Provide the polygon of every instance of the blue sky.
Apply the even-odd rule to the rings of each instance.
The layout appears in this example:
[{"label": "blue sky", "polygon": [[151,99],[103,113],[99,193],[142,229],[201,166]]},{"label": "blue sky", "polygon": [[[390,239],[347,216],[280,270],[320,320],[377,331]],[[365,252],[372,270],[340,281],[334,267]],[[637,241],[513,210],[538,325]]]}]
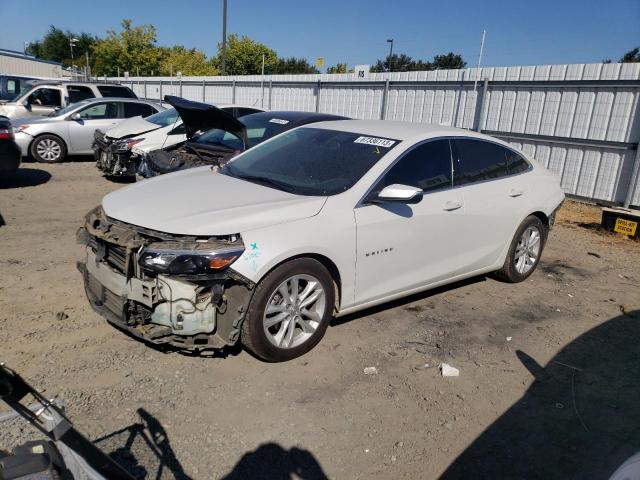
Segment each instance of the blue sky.
[{"label": "blue sky", "polygon": [[[280,56],[305,57],[311,61],[322,55],[327,65],[346,61],[349,65],[372,63],[388,54],[387,38],[394,38],[394,51],[429,60],[436,54],[453,51],[461,54],[470,65],[476,63],[482,29],[488,30],[483,65],[494,66],[597,62],[605,58],[618,59],[623,53],[640,44],[640,0],[510,0],[441,1],[415,0],[268,0],[229,0],[228,32],[248,35],[276,50]],[[136,25],[148,23],[156,25],[159,45],[181,44],[200,49],[209,55],[214,54],[221,37],[222,0],[183,0],[179,1],[149,0],[0,0],[0,48],[22,50],[23,42],[39,39],[52,23],[60,28],[102,35],[110,28],[118,27],[122,18],[131,18]]]}]

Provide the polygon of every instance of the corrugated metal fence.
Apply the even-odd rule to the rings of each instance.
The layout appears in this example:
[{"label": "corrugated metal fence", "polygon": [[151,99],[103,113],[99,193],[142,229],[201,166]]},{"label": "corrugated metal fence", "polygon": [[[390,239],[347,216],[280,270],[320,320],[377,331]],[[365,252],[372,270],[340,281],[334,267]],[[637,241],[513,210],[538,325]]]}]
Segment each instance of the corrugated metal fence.
[{"label": "corrugated metal fence", "polygon": [[159,99],[168,94],[216,104],[230,103],[259,106],[275,110],[301,110],[334,113],[362,119],[382,119],[444,124],[481,131],[508,141],[532,156],[561,177],[564,190],[567,194],[592,200],[640,206],[640,179],[637,170],[640,133],[640,64],[583,64],[493,68],[369,74],[364,78],[355,78],[354,74],[284,75],[228,77],[185,77],[180,79],[167,77],[112,79],[131,86],[140,97]]}]

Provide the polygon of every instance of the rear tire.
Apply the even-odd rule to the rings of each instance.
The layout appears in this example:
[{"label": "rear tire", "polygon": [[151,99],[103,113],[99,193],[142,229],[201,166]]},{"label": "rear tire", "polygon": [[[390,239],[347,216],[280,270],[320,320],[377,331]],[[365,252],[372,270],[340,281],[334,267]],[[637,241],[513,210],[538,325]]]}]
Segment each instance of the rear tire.
[{"label": "rear tire", "polygon": [[333,279],[325,267],[319,261],[309,258],[297,258],[281,265],[268,274],[257,286],[250,302],[241,332],[241,341],[244,346],[259,358],[271,362],[287,361],[305,354],[318,344],[324,335],[333,314],[335,302],[335,289]]},{"label": "rear tire", "polygon": [[495,272],[495,277],[505,282],[514,283],[522,282],[531,275],[538,265],[547,237],[547,228],[538,217],[531,215],[526,218],[517,229],[507,254],[504,265],[499,271]]},{"label": "rear tire", "polygon": [[31,156],[37,161],[43,163],[57,163],[62,161],[66,156],[67,150],[64,141],[55,135],[46,134],[37,137],[32,143],[30,147]]}]

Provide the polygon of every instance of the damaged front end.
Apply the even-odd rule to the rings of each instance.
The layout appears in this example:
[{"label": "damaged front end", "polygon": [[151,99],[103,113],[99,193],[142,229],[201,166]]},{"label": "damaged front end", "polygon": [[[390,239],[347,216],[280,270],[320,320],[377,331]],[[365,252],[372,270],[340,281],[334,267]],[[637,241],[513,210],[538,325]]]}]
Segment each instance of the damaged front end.
[{"label": "damaged front end", "polygon": [[93,308],[111,323],[146,341],[159,345],[167,345],[188,350],[216,349],[236,343],[254,284],[249,280],[228,267],[243,254],[244,245],[239,235],[204,237],[176,235],[153,231],[114,220],[106,216],[99,206],[87,214],[84,226],[78,232],[78,241],[86,247],[86,262],[78,262],[78,269],[83,275],[86,294]]},{"label": "damaged front end", "polygon": [[99,130],[95,130],[93,148],[97,168],[109,176],[122,176],[134,177],[139,165],[139,156],[133,155],[131,150],[134,145],[144,140],[144,138],[137,137],[118,139],[112,139]]},{"label": "damaged front end", "polygon": [[235,156],[240,153],[240,150],[227,149],[223,147],[210,147],[190,142],[188,142],[183,145],[169,149],[163,150],[156,150],[144,155],[141,160],[138,167],[138,174],[145,178],[151,178],[156,176],[181,170],[203,166],[221,167]]}]

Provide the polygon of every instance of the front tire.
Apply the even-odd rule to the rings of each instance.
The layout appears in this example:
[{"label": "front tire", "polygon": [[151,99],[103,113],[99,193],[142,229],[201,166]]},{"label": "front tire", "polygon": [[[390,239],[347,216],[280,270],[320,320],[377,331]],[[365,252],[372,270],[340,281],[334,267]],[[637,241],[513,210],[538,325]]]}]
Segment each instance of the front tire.
[{"label": "front tire", "polygon": [[241,340],[245,347],[261,359],[272,362],[286,361],[301,356],[317,345],[324,335],[332,317],[335,301],[335,291],[333,279],[325,267],[319,261],[309,258],[298,258],[281,265],[268,274],[257,286],[251,301],[242,327]]},{"label": "front tire", "polygon": [[65,143],[58,136],[46,134],[38,137],[32,142],[30,149],[30,153],[35,160],[42,163],[57,163],[63,161],[67,152]]},{"label": "front tire", "polygon": [[547,236],[547,228],[538,217],[531,215],[522,222],[513,238],[502,269],[495,273],[496,277],[501,280],[511,283],[515,283],[522,282],[532,274],[539,262]]}]

